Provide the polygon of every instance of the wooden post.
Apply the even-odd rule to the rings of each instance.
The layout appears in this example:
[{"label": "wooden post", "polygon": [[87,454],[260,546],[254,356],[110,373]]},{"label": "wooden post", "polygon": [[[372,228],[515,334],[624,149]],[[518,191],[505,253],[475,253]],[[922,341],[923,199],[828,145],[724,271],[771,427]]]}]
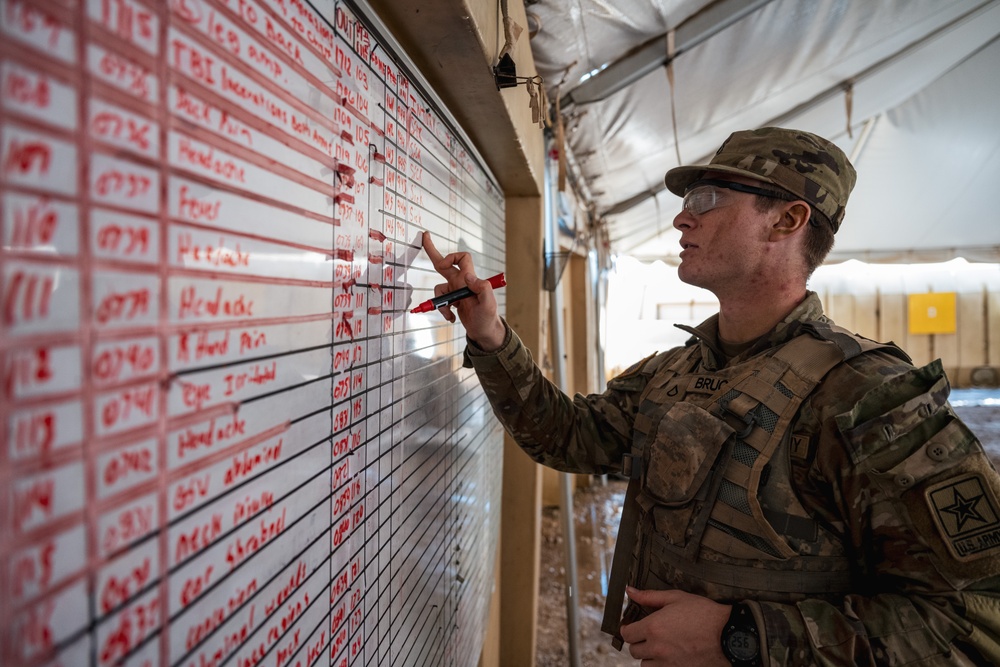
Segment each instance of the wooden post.
[{"label": "wooden post", "polygon": [[[500,584],[500,665],[534,666],[537,635],[537,605],[540,561],[541,467],[530,459],[509,436],[505,435],[501,517]],[[541,346],[543,251],[543,206],[541,197],[508,197],[506,206],[507,236],[507,320],[536,357]]]}]

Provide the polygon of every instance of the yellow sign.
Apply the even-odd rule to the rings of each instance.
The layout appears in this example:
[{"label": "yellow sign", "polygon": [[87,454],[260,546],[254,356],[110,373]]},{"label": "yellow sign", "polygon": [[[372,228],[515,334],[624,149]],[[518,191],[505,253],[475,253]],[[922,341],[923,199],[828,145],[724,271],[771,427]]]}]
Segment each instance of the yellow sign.
[{"label": "yellow sign", "polygon": [[909,294],[909,334],[948,334],[956,332],[956,292],[941,293]]}]

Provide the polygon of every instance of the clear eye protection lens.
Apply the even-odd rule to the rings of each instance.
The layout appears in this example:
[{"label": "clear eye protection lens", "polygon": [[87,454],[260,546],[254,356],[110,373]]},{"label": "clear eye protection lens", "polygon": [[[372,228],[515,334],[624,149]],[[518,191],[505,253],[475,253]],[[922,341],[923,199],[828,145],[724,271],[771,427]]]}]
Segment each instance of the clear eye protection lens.
[{"label": "clear eye protection lens", "polygon": [[683,209],[692,215],[701,215],[715,208],[721,204],[720,198],[721,194],[716,188],[709,186],[704,186],[695,188],[685,193],[683,200]]}]

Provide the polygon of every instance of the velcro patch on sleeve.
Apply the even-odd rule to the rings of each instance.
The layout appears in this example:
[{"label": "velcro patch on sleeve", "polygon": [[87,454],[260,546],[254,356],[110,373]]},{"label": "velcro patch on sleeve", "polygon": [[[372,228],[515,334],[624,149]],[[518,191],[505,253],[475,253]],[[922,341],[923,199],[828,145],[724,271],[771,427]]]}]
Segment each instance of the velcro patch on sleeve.
[{"label": "velcro patch on sleeve", "polygon": [[978,473],[966,473],[927,487],[924,495],[933,520],[952,556],[961,563],[988,557],[1000,557],[1000,504],[990,484]]}]

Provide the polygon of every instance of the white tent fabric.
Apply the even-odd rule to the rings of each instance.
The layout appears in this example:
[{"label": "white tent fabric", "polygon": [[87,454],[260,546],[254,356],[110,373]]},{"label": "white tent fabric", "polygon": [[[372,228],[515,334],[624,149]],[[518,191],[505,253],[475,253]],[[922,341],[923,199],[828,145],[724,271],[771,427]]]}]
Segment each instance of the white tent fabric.
[{"label": "white tent fabric", "polygon": [[[774,124],[812,131],[833,140],[854,159],[860,176],[831,260],[900,261],[938,261],[958,256],[977,261],[1000,261],[1000,216],[992,199],[992,184],[1000,182],[1000,8],[998,0],[700,0],[540,0],[527,8],[537,30],[531,48],[551,96],[564,100],[568,153],[581,196],[607,228],[613,253],[676,262],[678,234],[671,228],[680,200],[662,188],[662,175],[681,160],[685,164],[705,161],[732,131]],[[666,49],[663,34],[674,28],[681,48],[673,61],[677,146],[666,67],[659,65],[631,83],[615,85],[641,45]],[[574,98],[599,87],[616,91],[597,102],[576,102]]]}]

